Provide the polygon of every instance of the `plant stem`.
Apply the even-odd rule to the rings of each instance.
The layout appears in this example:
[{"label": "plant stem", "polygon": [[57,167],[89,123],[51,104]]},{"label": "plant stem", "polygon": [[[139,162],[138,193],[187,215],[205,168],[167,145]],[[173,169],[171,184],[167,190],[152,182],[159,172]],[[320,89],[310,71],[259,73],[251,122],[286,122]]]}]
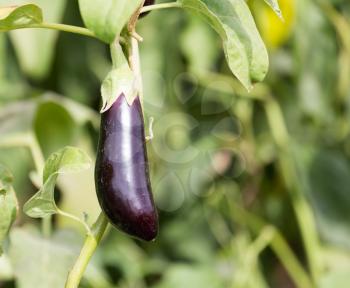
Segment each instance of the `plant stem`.
[{"label": "plant stem", "polygon": [[45,160],[43,155],[39,144],[34,134],[31,133],[30,135],[30,139],[28,144],[31,151],[34,163],[38,174],[40,178],[41,179],[42,179],[43,171],[45,163]]},{"label": "plant stem", "polygon": [[134,27],[131,28],[134,30],[129,31],[129,35],[127,44],[126,46],[127,56],[130,68],[134,74],[137,84],[138,95],[140,99],[141,105],[143,102],[143,89],[142,78],[141,67],[139,49],[138,40],[130,35],[135,32]]},{"label": "plant stem", "polygon": [[277,101],[271,97],[266,101],[264,102],[264,106],[273,138],[279,150],[279,159],[282,176],[290,193],[292,203],[296,216],[300,230],[303,243],[308,262],[308,265],[315,285],[316,285],[319,273],[319,269],[320,265],[318,255],[320,245],[313,213],[308,204],[304,194],[301,185],[294,162],[294,160],[289,147],[291,144],[291,140],[288,133],[281,109]]},{"label": "plant stem", "polygon": [[100,242],[103,235],[107,227],[108,222],[106,218],[102,211],[94,224],[92,228],[91,234],[87,235],[83,246],[79,256],[72,269],[69,273],[67,279],[66,283],[65,288],[76,288],[78,287],[85,270],[96,248]]},{"label": "plant stem", "polygon": [[143,103],[143,86],[142,79],[141,66],[139,50],[138,40],[133,37],[131,37],[131,54],[129,60],[130,58],[131,64],[131,68],[133,71],[137,80],[139,96],[141,103]]},{"label": "plant stem", "polygon": [[117,69],[124,65],[128,65],[128,62],[124,54],[121,46],[119,42],[113,42],[110,46],[110,52],[112,61],[112,65],[114,69]]},{"label": "plant stem", "polygon": [[41,23],[37,24],[33,24],[20,26],[16,26],[16,28],[10,30],[24,29],[29,28],[41,28],[55,30],[77,34],[79,34],[85,36],[96,38],[96,36],[93,32],[88,29],[81,27],[57,23]]},{"label": "plant stem", "polygon": [[163,3],[152,5],[142,7],[140,11],[140,14],[148,12],[154,10],[164,9],[169,8],[180,8],[183,6],[180,3],[176,2],[172,2],[168,3]]},{"label": "plant stem", "polygon": [[234,217],[235,221],[241,224],[246,225],[256,234],[261,234],[261,231],[267,227],[274,232],[271,238],[270,243],[271,248],[275,253],[280,261],[287,271],[295,283],[297,287],[302,288],[312,288],[314,287],[311,280],[308,275],[304,270],[302,265],[299,261],[278,229],[266,223],[260,218],[242,208],[229,198],[227,202],[230,207],[230,211]]},{"label": "plant stem", "polygon": [[92,234],[92,232],[90,228],[87,223],[83,221],[78,217],[69,213],[63,211],[58,208],[57,209],[57,213],[61,215],[62,216],[66,217],[78,222],[79,223],[84,227],[88,235],[91,234]]},{"label": "plant stem", "polygon": [[41,229],[42,233],[45,238],[49,238],[51,236],[52,232],[52,218],[50,214],[49,216],[43,217],[41,220]]},{"label": "plant stem", "polygon": [[[43,155],[39,144],[34,134],[32,132],[30,135],[29,143],[29,147],[31,151],[33,159],[39,178],[42,181],[43,173],[44,166],[45,164],[45,160]],[[52,215],[49,215],[49,216],[42,218],[42,232],[44,236],[44,237],[49,238],[52,233]],[[40,186],[44,184],[40,181]]]}]

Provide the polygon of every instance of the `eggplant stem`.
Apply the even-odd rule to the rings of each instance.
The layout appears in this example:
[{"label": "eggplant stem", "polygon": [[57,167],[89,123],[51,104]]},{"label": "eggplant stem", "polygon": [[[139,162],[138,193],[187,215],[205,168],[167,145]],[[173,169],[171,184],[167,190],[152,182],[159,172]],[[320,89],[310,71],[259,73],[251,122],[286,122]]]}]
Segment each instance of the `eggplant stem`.
[{"label": "eggplant stem", "polygon": [[[142,107],[143,105],[143,87],[141,69],[140,58],[138,42],[134,37],[130,37],[130,46],[128,58],[129,61],[129,65],[134,74],[136,79],[137,79],[137,84],[138,92]],[[131,34],[136,33],[135,30],[134,30],[129,33]]]},{"label": "eggplant stem", "polygon": [[100,242],[108,224],[108,220],[107,220],[102,211],[98,218],[92,227],[91,234],[88,234],[86,238],[83,246],[79,256],[72,269],[69,273],[66,281],[65,288],[78,288],[82,277],[87,266],[97,247]]}]

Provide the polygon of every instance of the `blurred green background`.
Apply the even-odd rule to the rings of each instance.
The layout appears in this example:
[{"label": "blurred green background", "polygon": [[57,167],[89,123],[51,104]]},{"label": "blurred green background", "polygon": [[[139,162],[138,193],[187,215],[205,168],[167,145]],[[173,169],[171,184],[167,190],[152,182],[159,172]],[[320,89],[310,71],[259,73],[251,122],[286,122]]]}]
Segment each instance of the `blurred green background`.
[{"label": "blurred green background", "polygon": [[[160,217],[160,235],[154,243],[143,243],[127,237],[115,229],[111,229],[98,249],[85,274],[81,287],[180,288],[253,287],[306,287],[312,278],[316,287],[348,287],[350,269],[350,2],[346,0],[280,0],[285,19],[282,23],[261,0],[248,2],[260,31],[269,49],[270,67],[267,79],[248,94],[229,72],[219,38],[210,27],[199,18],[176,9],[153,12],[138,23],[137,31],[145,40],[140,44],[145,95],[144,99],[145,121],[154,116],[154,138],[148,145],[153,190]],[[10,168],[15,178],[15,188],[21,207],[35,192],[35,166],[31,154],[41,150],[45,157],[67,145],[79,146],[94,158],[98,137],[100,97],[100,86],[111,65],[107,47],[94,39],[52,31],[27,29],[0,35],[0,162]],[[0,261],[0,287],[48,288],[63,287],[66,275],[78,253],[85,235],[74,222],[58,217],[54,217],[55,234],[49,240],[39,234],[40,223],[20,213]],[[60,208],[80,216],[87,212],[89,222],[93,222],[100,210],[95,195],[92,169],[86,172],[60,178],[56,195]],[[83,26],[76,1],[58,0],[54,1],[34,0],[43,10],[47,21]],[[0,0],[1,6],[25,2]]]}]

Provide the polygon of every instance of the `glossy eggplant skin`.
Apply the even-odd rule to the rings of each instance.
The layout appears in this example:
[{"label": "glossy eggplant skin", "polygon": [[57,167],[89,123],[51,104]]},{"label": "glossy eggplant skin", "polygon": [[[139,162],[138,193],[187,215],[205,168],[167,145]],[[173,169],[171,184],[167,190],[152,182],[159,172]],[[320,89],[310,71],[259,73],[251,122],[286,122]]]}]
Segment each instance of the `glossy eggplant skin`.
[{"label": "glossy eggplant skin", "polygon": [[146,241],[150,241],[156,238],[158,231],[158,218],[152,195],[149,177],[149,170],[145,140],[144,123],[141,105],[139,97],[136,97],[133,103],[129,105],[126,100],[125,96],[121,94],[111,108],[101,115],[101,120],[100,135],[95,170],[95,181],[97,194],[100,205],[105,214],[111,223],[119,229],[132,236]]},{"label": "glossy eggplant skin", "polygon": [[[153,5],[155,2],[155,0],[145,0],[144,5],[142,6],[146,6]],[[145,12],[147,13],[142,13],[139,18],[142,18],[151,12]]]}]

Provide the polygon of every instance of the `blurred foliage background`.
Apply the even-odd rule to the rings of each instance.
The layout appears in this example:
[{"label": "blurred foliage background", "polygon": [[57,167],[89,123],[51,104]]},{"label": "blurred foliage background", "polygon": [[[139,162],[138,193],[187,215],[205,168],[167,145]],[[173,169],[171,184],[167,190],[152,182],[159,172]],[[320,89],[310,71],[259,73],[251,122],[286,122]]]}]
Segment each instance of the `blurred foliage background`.
[{"label": "blurred foliage background", "polygon": [[[255,85],[253,92],[247,93],[229,72],[218,36],[200,19],[175,9],[154,12],[138,22],[138,33],[145,39],[140,46],[145,94],[145,121],[154,116],[154,138],[148,145],[154,197],[160,214],[160,235],[154,243],[143,243],[129,238],[111,228],[89,265],[81,287],[183,288],[246,287],[308,287],[312,280],[315,287],[347,287],[350,270],[350,35],[350,2],[345,0],[280,0],[285,21],[281,22],[261,0],[250,0],[249,5],[270,53],[270,71],[264,83]],[[20,206],[36,192],[34,167],[40,165],[40,149],[45,157],[66,145],[79,146],[94,157],[98,138],[100,95],[100,85],[111,66],[107,47],[95,40],[65,33],[28,29],[0,35],[0,161],[12,171]],[[40,235],[40,223],[20,213],[0,260],[0,287],[63,287],[66,275],[77,256],[84,236],[75,223],[58,216],[54,218],[55,233],[49,240]],[[56,195],[60,207],[79,216],[86,212],[91,223],[99,212],[91,171],[60,178]],[[42,7],[47,21],[83,26],[76,1],[58,0],[54,1],[32,0]],[[8,5],[10,1],[1,0],[0,5]]]}]

